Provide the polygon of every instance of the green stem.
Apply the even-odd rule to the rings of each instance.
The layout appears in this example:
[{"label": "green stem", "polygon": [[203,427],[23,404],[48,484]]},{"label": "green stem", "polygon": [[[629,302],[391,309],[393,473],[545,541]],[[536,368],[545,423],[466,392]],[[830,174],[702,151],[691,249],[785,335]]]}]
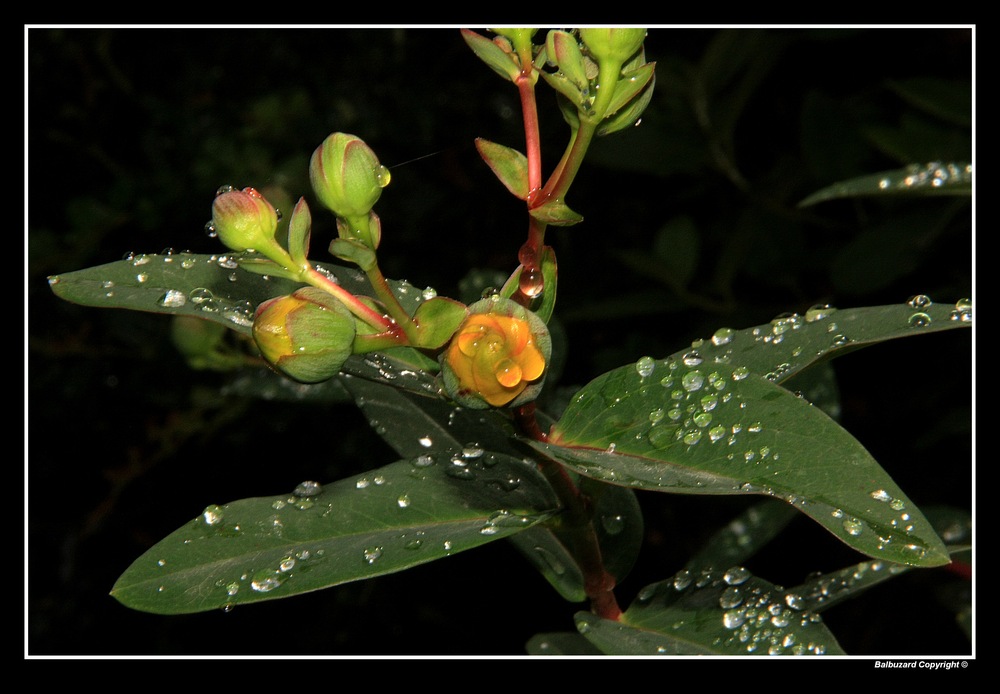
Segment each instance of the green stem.
[{"label": "green stem", "polygon": [[569,543],[569,550],[579,565],[583,574],[585,592],[591,602],[591,610],[600,617],[617,621],[622,613],[613,591],[617,580],[604,567],[601,551],[589,506],[589,498],[580,491],[561,464],[545,458],[539,458],[539,467],[563,504],[565,510],[562,516],[564,537]]},{"label": "green stem", "polygon": [[395,327],[392,321],[385,316],[380,314],[369,307],[327,275],[312,267],[310,267],[301,274],[301,279],[310,285],[330,293],[343,303],[353,315],[377,330],[392,332]]},{"label": "green stem", "polygon": [[392,291],[377,264],[365,271],[377,299],[385,306],[393,325],[401,329],[410,343],[415,344],[419,342],[417,335],[418,327],[403,307],[396,296]]},{"label": "green stem", "polygon": [[597,95],[593,108],[587,113],[579,112],[580,124],[578,129],[574,132],[562,158],[537,199],[539,204],[551,199],[563,200],[578,172],[595,134],[597,127],[603,119],[612,100],[621,70],[620,63],[611,61],[600,63],[598,77],[595,87]]}]

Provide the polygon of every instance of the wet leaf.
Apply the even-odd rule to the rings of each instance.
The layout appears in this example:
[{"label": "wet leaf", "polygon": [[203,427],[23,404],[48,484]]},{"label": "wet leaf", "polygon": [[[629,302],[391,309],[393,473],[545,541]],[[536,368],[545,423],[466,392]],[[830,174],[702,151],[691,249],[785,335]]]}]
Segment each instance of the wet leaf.
[{"label": "wet leaf", "polygon": [[[521,532],[550,516],[558,508],[554,495],[540,474],[521,460],[498,454],[453,463],[450,456],[430,454],[399,462],[328,485],[310,497],[292,493],[242,500],[211,508],[153,546],[127,569],[113,587],[112,595],[128,607],[163,614],[191,613],[280,598],[390,573],[435,560]],[[513,475],[522,481],[514,490],[504,483]]]},{"label": "wet leaf", "polygon": [[972,164],[968,162],[931,162],[924,164],[914,164],[907,167],[854,178],[833,184],[814,193],[799,203],[798,207],[805,207],[829,200],[852,197],[897,195],[953,195],[970,196],[972,192]]},{"label": "wet leaf", "polygon": [[[246,254],[200,255],[180,253],[171,255],[141,254],[123,260],[51,277],[49,281],[54,293],[65,300],[88,306],[126,309],[180,316],[192,316],[216,322],[250,338],[254,310],[262,301],[296,291],[303,283],[248,270],[245,266]],[[433,374],[438,370],[437,362],[410,348],[393,348],[382,353],[350,357],[344,366],[343,372],[370,379],[395,382],[422,393],[438,393]],[[334,277],[341,286],[359,296],[370,294],[371,289],[364,275],[356,269],[337,265],[316,263],[316,267]],[[413,315],[424,301],[422,291],[405,281],[388,280],[403,308]],[[394,381],[401,373],[414,377]]]},{"label": "wet leaf", "polygon": [[737,567],[732,569],[697,572],[683,571],[671,579],[642,588],[635,602],[623,613],[620,622],[599,619],[590,613],[577,613],[577,628],[590,642],[609,655],[844,655],[843,650],[817,614],[805,611],[789,601],[787,592]]},{"label": "wet leaf", "polygon": [[707,540],[700,552],[688,561],[686,568],[694,570],[728,567],[742,564],[780,533],[797,514],[791,506],[773,501],[765,501],[751,507]]},{"label": "wet leaf", "polygon": [[[847,544],[872,557],[916,565],[939,565],[949,561],[943,544],[917,509],[859,442],[822,411],[778,385],[813,363],[842,351],[887,339],[970,325],[960,308],[930,304],[926,297],[915,297],[910,304],[838,311],[815,307],[805,317],[790,315],[777,318],[770,324],[742,331],[720,330],[710,339],[660,361],[646,358],[598,377],[576,395],[553,430],[548,443],[531,442],[535,448],[580,473],[612,484],[686,494],[764,494],[784,500],[821,524]],[[904,527],[898,522],[903,512],[911,518]]]},{"label": "wet leaf", "polygon": [[602,655],[601,651],[579,634],[570,632],[553,632],[534,635],[526,644],[526,652],[530,655],[542,656],[575,655],[589,656],[596,655]]},{"label": "wet leaf", "polygon": [[973,99],[971,82],[966,80],[948,80],[937,78],[924,77],[901,80],[890,80],[886,85],[893,91],[911,105],[931,115],[963,127],[972,127],[972,109]]}]

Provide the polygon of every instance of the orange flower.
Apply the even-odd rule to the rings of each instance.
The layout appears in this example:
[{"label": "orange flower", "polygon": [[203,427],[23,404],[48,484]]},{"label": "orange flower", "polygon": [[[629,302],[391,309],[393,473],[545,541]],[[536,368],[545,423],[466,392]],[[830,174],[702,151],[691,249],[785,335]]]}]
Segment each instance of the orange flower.
[{"label": "orange flower", "polygon": [[[543,376],[550,347],[550,340],[544,325],[538,317],[508,300],[488,299],[469,307],[471,314],[459,329],[442,359],[446,387],[451,395],[462,404],[471,407],[503,406],[512,403],[516,405],[533,398],[539,389],[534,387],[523,397],[530,386],[541,385],[535,383]],[[486,308],[489,312],[474,313],[478,309]]]}]

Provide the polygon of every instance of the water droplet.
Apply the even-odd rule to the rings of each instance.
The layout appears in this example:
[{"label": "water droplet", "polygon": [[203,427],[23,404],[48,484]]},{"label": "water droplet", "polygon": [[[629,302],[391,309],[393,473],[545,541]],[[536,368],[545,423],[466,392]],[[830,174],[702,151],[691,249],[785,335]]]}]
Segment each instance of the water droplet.
[{"label": "water droplet", "polygon": [[379,546],[372,546],[364,549],[363,554],[364,561],[369,565],[372,565],[382,556],[383,548]]},{"label": "water droplet", "polygon": [[825,319],[837,310],[828,304],[816,304],[808,309],[805,314],[805,321],[810,323]]},{"label": "water droplet", "polygon": [[709,437],[712,442],[716,442],[722,438],[726,435],[726,429],[723,425],[718,425],[709,430]]},{"label": "water droplet", "polygon": [[746,618],[745,610],[735,609],[727,610],[723,615],[723,625],[728,629],[735,629],[741,626],[744,622]]},{"label": "water droplet", "polygon": [[224,194],[231,192],[237,188],[232,185],[228,184],[224,184],[217,189],[214,196],[218,197]]},{"label": "water droplet", "polygon": [[357,480],[355,485],[357,489],[362,489],[366,488],[370,486],[370,479],[366,478],[361,478]]},{"label": "water droplet", "polygon": [[719,600],[720,607],[726,610],[737,607],[743,602],[743,594],[739,587],[735,586],[728,586],[722,593]]},{"label": "water droplet", "polygon": [[700,441],[702,434],[701,430],[696,429],[685,432],[683,439],[684,443],[688,445],[693,445]]},{"label": "water droplet", "polygon": [[279,572],[268,569],[255,573],[251,582],[251,587],[254,591],[261,592],[269,592],[279,587],[287,577]]},{"label": "water droplet", "polygon": [[228,596],[231,597],[235,596],[238,593],[240,586],[238,582],[233,581],[226,586],[226,591]]},{"label": "water droplet", "polygon": [[707,412],[699,412],[692,417],[693,421],[696,426],[703,428],[707,426],[711,423],[712,419],[712,415]]},{"label": "water droplet", "polygon": [[165,308],[177,308],[185,305],[187,301],[187,296],[181,291],[170,289],[158,299],[158,305]]},{"label": "water droplet", "polygon": [[307,480],[302,482],[297,485],[293,492],[294,495],[298,497],[311,497],[319,495],[322,490],[322,485],[315,481],[311,481]]},{"label": "water droplet", "polygon": [[376,170],[376,180],[379,187],[382,188],[386,187],[391,181],[391,173],[389,169],[383,165],[380,165]]},{"label": "water droplet", "polygon": [[484,453],[484,449],[477,443],[472,442],[465,444],[461,452],[461,456],[466,459],[476,459],[482,457]]},{"label": "water droplet", "polygon": [[644,378],[651,375],[655,368],[655,362],[653,358],[648,356],[643,356],[635,364],[636,370],[640,377]]},{"label": "water droplet", "polygon": [[422,455],[415,458],[412,462],[415,467],[428,467],[434,464],[434,459],[429,455]]},{"label": "water droplet", "polygon": [[524,268],[521,272],[518,279],[518,286],[521,293],[528,298],[535,298],[541,295],[544,290],[544,278],[540,269],[536,268]]},{"label": "water droplet", "polygon": [[752,576],[751,572],[745,568],[740,566],[736,566],[727,570],[723,576],[723,580],[729,585],[734,586],[743,584]]},{"label": "water droplet", "polygon": [[711,342],[716,346],[721,346],[729,343],[732,339],[735,331],[729,328],[720,328],[712,335]]},{"label": "water droplet", "polygon": [[146,273],[140,273],[135,276],[137,282],[141,284],[141,283],[145,283],[148,279],[148,274]]},{"label": "water droplet", "polygon": [[863,525],[857,518],[848,518],[843,521],[843,527],[848,534],[854,536],[858,536],[862,533]]},{"label": "water droplet", "polygon": [[397,499],[397,505],[401,508],[407,508],[410,504],[410,497],[406,494],[401,494]]},{"label": "water droplet", "polygon": [[883,489],[879,489],[871,492],[870,496],[874,499],[878,501],[886,502],[891,501],[892,497]]},{"label": "water droplet", "polygon": [[701,372],[697,370],[693,370],[684,375],[681,382],[684,389],[689,392],[693,392],[699,390],[702,386],[704,382],[704,378]]},{"label": "water droplet", "polygon": [[624,528],[625,521],[622,515],[603,515],[601,519],[602,526],[607,534],[612,535],[617,535],[621,533]]},{"label": "water droplet", "polygon": [[844,346],[848,344],[850,340],[844,335],[838,333],[833,336],[831,340],[831,347],[839,347]]},{"label": "water droplet", "polygon": [[192,303],[200,305],[214,300],[214,296],[209,289],[199,287],[193,289],[189,292],[188,296]]},{"label": "water droplet", "polygon": [[685,569],[677,573],[673,578],[672,582],[673,586],[676,591],[682,591],[688,587],[689,587],[693,580],[693,573],[689,570]]},{"label": "water droplet", "polygon": [[223,508],[217,505],[209,505],[204,510],[202,516],[205,523],[209,525],[217,525],[223,521]]},{"label": "water droplet", "polygon": [[279,572],[286,573],[291,571],[295,567],[296,563],[295,558],[291,557],[286,557],[279,563]]},{"label": "water droplet", "polygon": [[[891,500],[890,504],[890,508],[897,511],[901,510],[905,507],[905,503],[900,499],[896,498]],[[909,518],[903,518],[903,520],[907,520]]]},{"label": "water droplet", "polygon": [[910,297],[907,301],[907,305],[914,309],[921,310],[931,306],[933,303],[929,297],[925,295],[919,294]]},{"label": "water droplet", "polygon": [[924,327],[928,325],[933,321],[929,314],[922,312],[918,312],[911,315],[908,319],[908,325],[911,327]]},{"label": "water droplet", "polygon": [[739,381],[744,379],[749,376],[750,372],[749,368],[745,366],[741,366],[736,368],[733,372],[732,377],[734,381]]},{"label": "water droplet", "polygon": [[651,411],[648,416],[649,421],[653,424],[657,424],[659,422],[665,417],[665,412],[662,408],[658,408]]},{"label": "water droplet", "polygon": [[683,355],[682,358],[683,363],[687,366],[699,366],[703,361],[701,354],[696,350],[691,350]]}]

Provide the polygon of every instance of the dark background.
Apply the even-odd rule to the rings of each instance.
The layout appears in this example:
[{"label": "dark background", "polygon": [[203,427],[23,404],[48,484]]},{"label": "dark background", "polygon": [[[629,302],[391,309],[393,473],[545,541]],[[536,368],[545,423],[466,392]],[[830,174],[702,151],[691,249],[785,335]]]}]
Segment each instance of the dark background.
[{"label": "dark background", "polygon": [[[513,270],[526,229],[524,208],[495,180],[472,146],[477,136],[523,149],[517,92],[473,56],[455,29],[35,29],[28,30],[27,294],[27,653],[33,655],[412,654],[521,654],[533,633],[572,630],[574,611],[504,542],[404,572],[311,594],[218,613],[165,618],[131,611],[107,595],[116,578],[145,549],[213,503],[289,490],[305,478],[329,482],[396,459],[351,404],[314,406],[221,394],[232,374],[192,370],[169,341],[169,317],[75,306],[53,297],[45,277],[165,248],[217,254],[222,246],[204,233],[214,192],[222,184],[269,186],[312,199],[306,166],[313,149],[332,131],[354,132],[368,143],[394,174],[377,207],[383,223],[382,266],[386,275],[463,298],[469,267],[503,278]],[[972,30],[952,29],[650,30],[646,58],[657,62],[657,89],[640,125],[596,142],[567,200],[586,222],[547,234],[560,259],[558,318],[570,347],[559,385],[568,393],[602,372],[646,355],[665,356],[722,326],[747,327],[821,302],[843,307],[901,302],[919,292],[945,304],[972,295],[972,208],[968,197],[839,200],[797,210],[799,200],[836,181],[925,161],[972,161]],[[883,344],[836,360],[844,424],[919,505],[972,509],[971,330]],[[911,572],[823,615],[850,654],[965,654],[973,649],[954,616],[969,600],[969,581],[939,569]],[[642,586],[674,574],[710,534],[746,506],[745,499],[639,494],[647,522],[646,547],[618,593],[625,606]],[[763,578],[785,586],[862,560],[803,516],[747,566]],[[539,87],[545,172],[560,156],[568,134],[550,89]],[[332,217],[314,212],[314,258],[335,234]]]}]

